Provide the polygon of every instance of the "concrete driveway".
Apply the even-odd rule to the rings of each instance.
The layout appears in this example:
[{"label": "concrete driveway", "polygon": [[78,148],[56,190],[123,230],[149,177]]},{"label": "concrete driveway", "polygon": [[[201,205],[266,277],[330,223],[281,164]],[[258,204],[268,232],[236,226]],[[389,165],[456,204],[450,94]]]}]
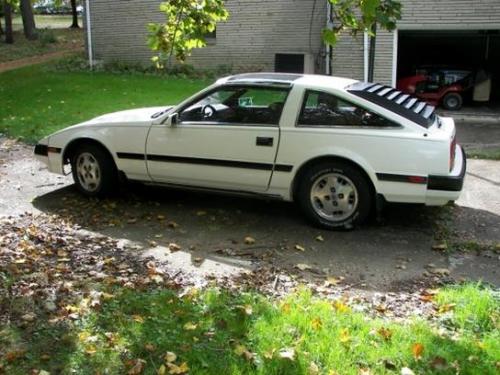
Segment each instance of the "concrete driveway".
[{"label": "concrete driveway", "polygon": [[500,162],[492,161],[470,160],[464,195],[454,207],[434,208],[411,205],[391,205],[385,210],[383,220],[349,232],[333,232],[316,229],[306,224],[293,204],[177,191],[140,185],[133,186],[113,200],[100,201],[83,198],[74,189],[69,178],[50,174],[32,158],[30,147],[0,138],[0,215],[19,215],[26,211],[58,215],[79,224],[81,228],[136,244],[142,255],[153,256],[180,271],[204,277],[211,275],[225,276],[262,266],[284,269],[296,277],[307,279],[323,279],[328,276],[345,278],[344,283],[371,291],[398,291],[412,288],[416,285],[426,285],[448,277],[459,280],[464,279],[481,280],[500,285],[499,260],[498,251],[443,252],[434,250],[436,231],[445,231],[455,239],[469,243],[486,243],[495,247],[500,241]]}]

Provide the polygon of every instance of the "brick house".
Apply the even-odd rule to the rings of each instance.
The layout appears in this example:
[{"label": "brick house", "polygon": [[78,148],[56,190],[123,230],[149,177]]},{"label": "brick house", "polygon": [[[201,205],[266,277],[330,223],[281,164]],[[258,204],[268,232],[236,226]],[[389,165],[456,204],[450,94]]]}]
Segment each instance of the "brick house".
[{"label": "brick house", "polygon": [[[302,71],[308,73],[330,74],[361,79],[365,79],[367,74],[368,49],[367,36],[360,35],[356,38],[344,35],[330,54],[321,39],[321,31],[329,22],[327,0],[226,0],[226,5],[230,13],[229,21],[218,25],[215,37],[210,40],[206,48],[195,50],[187,62],[198,68],[210,69],[223,65],[237,71]],[[379,31],[376,42],[375,81],[394,85],[398,76],[409,73],[419,64],[453,65],[464,64],[472,68],[485,67],[492,72],[494,92],[500,75],[500,0],[401,0],[403,7],[403,16],[395,32]],[[149,63],[152,55],[146,44],[146,23],[164,20],[159,10],[160,0],[89,0],[90,38],[94,60],[114,60]]]}]

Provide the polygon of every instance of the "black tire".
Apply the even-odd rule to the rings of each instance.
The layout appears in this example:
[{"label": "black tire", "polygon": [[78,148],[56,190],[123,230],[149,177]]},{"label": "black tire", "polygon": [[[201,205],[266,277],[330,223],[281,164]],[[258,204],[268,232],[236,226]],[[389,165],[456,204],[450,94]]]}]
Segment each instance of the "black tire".
[{"label": "black tire", "polygon": [[[327,229],[351,229],[356,226],[361,224],[369,217],[373,204],[373,195],[369,182],[362,172],[357,168],[347,163],[341,162],[325,162],[314,165],[310,168],[300,177],[299,186],[297,191],[296,198],[301,209],[308,220],[315,225]],[[354,187],[354,193],[357,199],[357,204],[352,206],[352,212],[345,212],[349,216],[328,219],[318,213],[318,207],[322,205],[312,197],[312,190],[314,186],[321,183],[321,177],[333,174],[340,177],[340,181],[349,181]],[[335,200],[341,196],[335,198],[333,193],[328,200]]]},{"label": "black tire", "polygon": [[462,96],[460,94],[456,93],[449,93],[444,96],[442,103],[444,108],[448,110],[457,110],[461,109],[463,102]]},{"label": "black tire", "polygon": [[[75,184],[80,192],[85,195],[91,197],[103,197],[108,196],[115,192],[115,189],[118,184],[118,173],[114,161],[103,147],[98,145],[89,143],[90,144],[83,144],[77,148],[71,159],[72,174]],[[85,177],[79,177],[77,162],[83,160],[79,158],[88,155],[90,155],[98,167],[98,181],[90,187],[86,187],[82,180]]]}]

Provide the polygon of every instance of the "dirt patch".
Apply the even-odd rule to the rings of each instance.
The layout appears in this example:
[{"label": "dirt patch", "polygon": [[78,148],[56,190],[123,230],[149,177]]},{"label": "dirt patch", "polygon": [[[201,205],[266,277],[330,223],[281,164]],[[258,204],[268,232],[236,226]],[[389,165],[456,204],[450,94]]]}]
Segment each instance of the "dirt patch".
[{"label": "dirt patch", "polygon": [[3,63],[0,63],[0,74],[2,72],[19,68],[26,66],[38,64],[50,61],[59,58],[73,54],[78,53],[83,51],[82,47],[78,47],[71,49],[62,51],[58,51],[21,59],[7,62]]}]

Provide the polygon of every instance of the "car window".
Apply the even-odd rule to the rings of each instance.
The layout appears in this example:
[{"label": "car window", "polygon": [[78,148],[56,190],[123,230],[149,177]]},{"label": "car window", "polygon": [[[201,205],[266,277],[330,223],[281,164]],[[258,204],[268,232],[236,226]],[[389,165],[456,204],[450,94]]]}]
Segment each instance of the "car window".
[{"label": "car window", "polygon": [[278,125],[288,93],[288,89],[282,88],[256,87],[239,87],[224,87],[210,93],[206,96],[185,108],[180,114],[180,122],[187,122],[212,123],[229,124],[266,125]]},{"label": "car window", "polygon": [[299,126],[363,126],[361,127],[372,126],[377,127],[398,126],[398,125],[374,113],[328,93],[308,90],[305,96],[298,123]]}]

